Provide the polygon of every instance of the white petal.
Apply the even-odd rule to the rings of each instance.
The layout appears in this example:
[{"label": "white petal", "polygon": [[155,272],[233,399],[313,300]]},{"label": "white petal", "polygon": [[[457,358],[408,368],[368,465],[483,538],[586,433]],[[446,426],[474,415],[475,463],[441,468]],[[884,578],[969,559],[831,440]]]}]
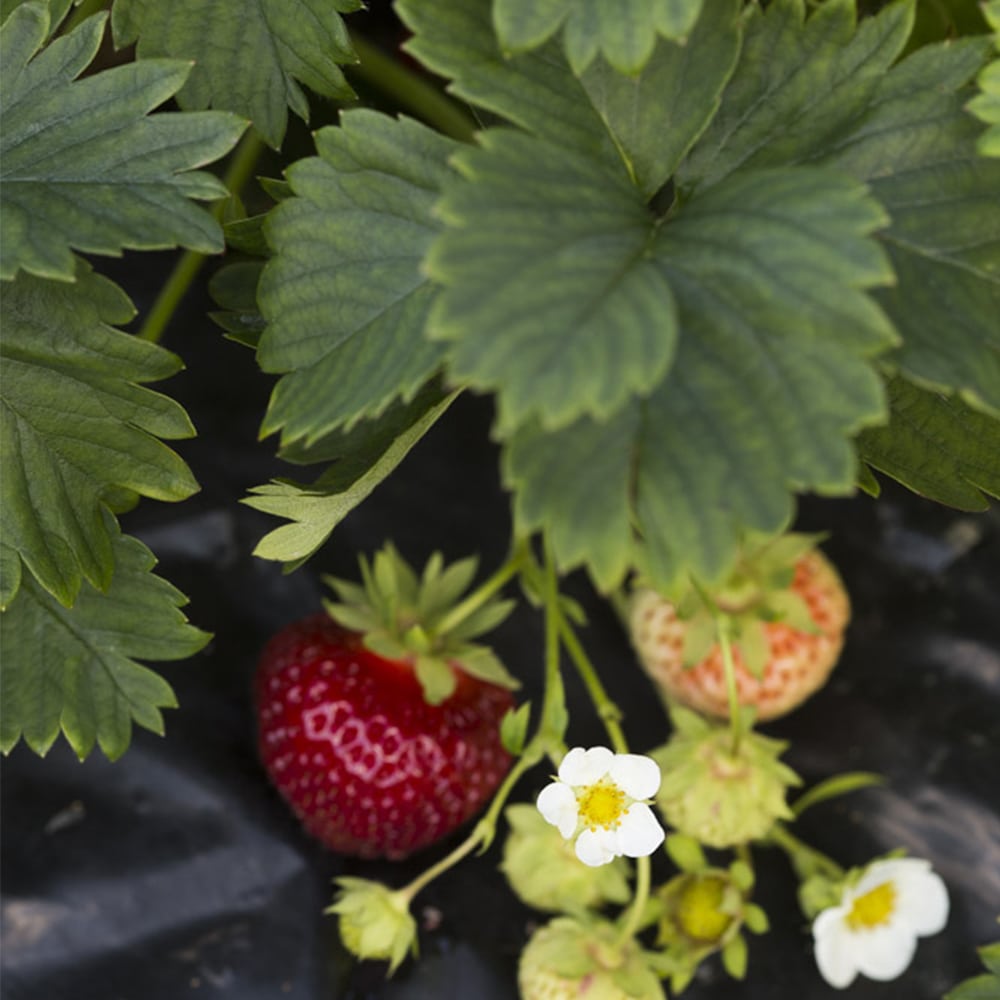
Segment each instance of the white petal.
[{"label": "white petal", "polygon": [[928,868],[922,869],[911,869],[896,876],[895,883],[898,894],[899,919],[905,922],[916,935],[925,936],[936,934],[946,926],[949,913],[949,898],[944,882],[937,874]]},{"label": "white petal", "polygon": [[819,971],[828,984],[838,989],[847,988],[857,976],[857,967],[854,960],[854,941],[844,921],[846,910],[843,906],[830,908],[821,912],[813,922],[814,953]]},{"label": "white petal", "polygon": [[577,839],[575,847],[577,857],[585,864],[592,867],[600,866],[608,863],[617,857],[615,832],[598,828],[584,830]]},{"label": "white petal", "polygon": [[617,754],[610,767],[610,777],[632,799],[650,799],[656,794],[661,782],[661,771],[656,762],[648,757],[636,754]]},{"label": "white petal", "polygon": [[916,948],[916,938],[905,924],[891,922],[886,925],[862,932],[855,933],[852,937],[855,961],[859,972],[873,980],[888,981],[896,978],[902,974],[912,961]]},{"label": "white petal", "polygon": [[577,746],[569,751],[560,766],[558,773],[560,780],[570,785],[579,786],[594,784],[606,775],[615,755],[607,747],[595,747],[585,750]]},{"label": "white petal", "polygon": [[924,859],[912,858],[896,858],[877,861],[868,866],[860,879],[850,891],[851,899],[861,896],[882,884],[889,881],[895,882],[912,874],[930,871],[930,863]]},{"label": "white petal", "polygon": [[635,803],[624,813],[617,831],[618,853],[634,858],[652,854],[663,842],[665,838],[664,830],[651,809],[643,803]]},{"label": "white petal", "polygon": [[536,805],[544,819],[549,823],[557,827],[564,838],[569,839],[575,831],[578,821],[577,800],[574,792],[569,786],[560,782],[553,782],[543,788],[537,799]]}]

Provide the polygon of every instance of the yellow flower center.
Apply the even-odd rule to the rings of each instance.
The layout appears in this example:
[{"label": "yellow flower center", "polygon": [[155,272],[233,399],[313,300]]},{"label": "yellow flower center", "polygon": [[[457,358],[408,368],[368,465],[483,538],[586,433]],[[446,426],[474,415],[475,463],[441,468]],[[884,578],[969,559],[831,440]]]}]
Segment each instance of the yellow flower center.
[{"label": "yellow flower center", "polygon": [[625,793],[612,782],[602,780],[582,791],[578,799],[578,812],[585,825],[592,829],[597,827],[608,828],[618,825],[625,810]]},{"label": "yellow flower center", "polygon": [[725,881],[718,876],[694,877],[684,888],[680,896],[677,911],[677,920],[685,934],[696,941],[714,942],[720,939],[730,924],[732,917],[720,911],[725,889]]},{"label": "yellow flower center", "polygon": [[854,931],[871,929],[888,922],[895,908],[896,894],[895,885],[888,880],[855,899],[850,912],[846,918],[847,925]]}]

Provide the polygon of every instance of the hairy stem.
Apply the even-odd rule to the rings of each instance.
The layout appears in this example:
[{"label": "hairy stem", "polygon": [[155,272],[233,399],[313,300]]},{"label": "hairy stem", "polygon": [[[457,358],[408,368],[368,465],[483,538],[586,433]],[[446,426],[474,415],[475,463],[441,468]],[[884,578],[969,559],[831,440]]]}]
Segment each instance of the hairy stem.
[{"label": "hairy stem", "polygon": [[[204,254],[189,250],[181,255],[167,281],[160,291],[139,332],[138,337],[155,343],[160,341],[177,308],[199,272],[206,258]],[[231,193],[238,194],[246,184],[252,174],[263,147],[262,141],[253,130],[245,135],[232,158],[223,179],[226,186]],[[216,220],[221,221],[227,198],[217,201],[211,211]]]},{"label": "hairy stem", "polygon": [[720,617],[716,617],[716,628],[723,665],[728,701],[732,742],[732,753],[734,757],[739,751],[743,733],[742,716],[740,708],[731,640],[727,623]]},{"label": "hairy stem", "polygon": [[646,911],[650,893],[651,873],[651,865],[649,856],[642,856],[636,859],[636,886],[632,902],[625,914],[621,924],[617,943],[621,945],[634,936],[639,929]]},{"label": "hairy stem", "polygon": [[472,142],[478,124],[455,102],[417,73],[398,60],[386,54],[359,35],[353,34],[352,43],[360,63],[344,67],[347,73],[364,81],[392,99],[395,104],[409,110],[444,134],[465,142]]},{"label": "hairy stem", "polygon": [[628,753],[627,741],[620,724],[622,714],[619,708],[609,697],[596,670],[571,626],[560,612],[558,625],[561,639],[605,727],[612,746],[616,753]]}]

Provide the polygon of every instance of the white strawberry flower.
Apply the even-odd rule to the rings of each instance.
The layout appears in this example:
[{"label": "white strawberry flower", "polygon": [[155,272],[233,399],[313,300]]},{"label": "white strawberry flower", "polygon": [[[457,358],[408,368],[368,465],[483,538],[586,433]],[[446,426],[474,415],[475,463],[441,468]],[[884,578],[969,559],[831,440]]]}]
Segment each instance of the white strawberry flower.
[{"label": "white strawberry flower", "polygon": [[949,901],[944,883],[926,860],[903,858],[876,861],[869,866],[855,883],[844,890],[840,903],[819,913],[813,924],[815,956],[822,977],[834,988],[847,988],[859,973],[873,980],[886,981],[899,977],[909,965],[915,953],[918,937],[933,935],[943,929],[948,919]]},{"label": "white strawberry flower", "polygon": [[660,768],[650,757],[633,754],[616,754],[606,747],[576,748],[569,750],[560,765],[557,779],[543,789],[537,800],[537,807],[546,821],[556,827],[566,840],[575,838],[575,853],[581,861],[592,867],[604,865],[619,856],[638,857],[652,854],[664,840],[664,831],[647,802],[656,794],[661,782]]}]

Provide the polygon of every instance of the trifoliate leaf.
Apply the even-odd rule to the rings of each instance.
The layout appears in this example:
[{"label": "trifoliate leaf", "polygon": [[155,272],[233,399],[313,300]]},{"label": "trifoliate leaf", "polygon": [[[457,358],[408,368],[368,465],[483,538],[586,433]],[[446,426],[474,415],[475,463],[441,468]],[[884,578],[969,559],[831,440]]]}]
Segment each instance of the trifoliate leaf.
[{"label": "trifoliate leaf", "polygon": [[662,377],[672,358],[676,329],[670,286],[649,253],[654,234],[651,217],[624,169],[585,159],[553,144],[512,130],[496,129],[481,134],[481,148],[458,153],[452,160],[465,179],[448,184],[438,210],[449,227],[432,245],[425,267],[444,287],[431,315],[431,336],[452,341],[449,360],[453,376],[475,387],[498,390],[499,422],[508,429],[536,415],[547,428],[557,428],[586,413],[606,420],[634,395],[648,392]]},{"label": "trifoliate leaf", "polygon": [[683,157],[716,112],[723,89],[735,65],[740,47],[740,4],[731,0],[708,0],[689,38],[681,42],[661,41],[642,71],[626,76],[609,67],[603,60],[595,60],[581,78],[584,89],[611,134],[636,183],[647,198],[655,194],[674,172]]},{"label": "trifoliate leaf", "polygon": [[203,252],[219,252],[223,246],[220,227],[209,214],[190,200],[224,197],[226,189],[213,175],[192,170],[218,158],[231,148],[245,127],[235,116],[219,112],[195,114],[147,114],[178,91],[190,71],[190,64],[163,60],[126,64],[76,80],[93,58],[101,42],[105,17],[98,15],[39,51],[48,30],[48,11],[42,3],[21,4],[0,29],[0,108],[4,130],[0,143],[0,211],[3,219],[0,276],[8,280],[20,269],[38,275],[72,282],[76,266],[71,248],[92,253],[119,255],[123,249],[164,249],[179,245]]},{"label": "trifoliate leaf", "polygon": [[683,191],[714,184],[737,169],[773,166],[805,161],[818,150],[825,148],[867,108],[870,97],[905,45],[914,18],[912,0],[890,3],[879,15],[863,20],[856,30],[856,0],[831,0],[815,7],[807,20],[805,0],[776,0],[765,7],[749,7],[740,61],[725,91],[721,107],[696,147],[678,172],[677,183]]},{"label": "trifoliate leaf", "polygon": [[642,547],[640,563],[657,586],[666,590],[686,570],[709,582],[720,579],[734,561],[742,530],[778,531],[790,515],[793,489],[847,493],[853,488],[855,459],[849,437],[863,426],[885,419],[883,387],[870,359],[895,341],[891,326],[861,289],[890,279],[883,255],[867,234],[885,219],[860,185],[833,171],[801,169],[742,173],[692,199],[662,227],[651,252],[673,289],[681,332],[677,354],[667,377],[646,400],[634,401],[604,424],[586,417],[555,433],[527,424],[512,435],[504,461],[507,479],[517,492],[514,511],[519,532],[545,527],[563,569],[584,561],[602,587],[614,586],[637,545]]},{"label": "trifoliate leaf", "polygon": [[263,434],[281,431],[283,447],[300,439],[308,444],[343,425],[380,415],[394,398],[410,399],[440,364],[445,350],[423,337],[427,314],[436,292],[420,269],[427,247],[440,226],[430,211],[449,172],[446,160],[458,144],[413,121],[362,110],[343,114],[341,127],[324,129],[316,135],[318,156],[296,163],[288,172],[295,196],[275,207],[265,229],[275,253],[261,279],[257,297],[268,326],[260,339],[259,360],[265,371],[287,373],[276,386],[263,425]]},{"label": "trifoliate leaf", "polygon": [[892,223],[881,235],[896,275],[895,285],[875,295],[904,339],[894,361],[915,382],[960,393],[976,407],[1000,410],[1000,245],[1000,163],[979,156],[975,145],[981,129],[963,110],[965,88],[989,59],[989,39],[975,38],[922,48],[894,66],[912,24],[912,2],[897,2],[855,27],[854,0],[825,2],[806,20],[804,0],[777,0],[765,9],[752,8],[740,61],[724,93],[721,109],[678,172],[678,184],[685,194],[747,167],[805,163],[829,165],[865,182],[889,214]]},{"label": "trifoliate leaf", "polygon": [[0,308],[4,336],[0,352],[3,362],[0,420],[5,466],[0,488],[4,542],[16,551],[43,588],[69,607],[85,578],[100,591],[109,586],[114,566],[112,539],[101,508],[120,508],[131,493],[176,502],[194,493],[198,487],[185,463],[159,440],[192,437],[194,430],[182,408],[170,399],[140,385],[172,375],[183,366],[177,356],[113,328],[134,316],[132,303],[118,287],[78,261],[76,283],[52,282],[21,273],[4,291]]},{"label": "trifoliate leaf", "polygon": [[632,407],[603,423],[584,418],[561,433],[545,433],[535,422],[518,429],[501,454],[504,484],[514,492],[514,516],[519,532],[525,536],[543,527],[562,568],[586,564],[599,588],[607,593],[623,579],[632,564],[631,484],[634,455],[631,446],[638,431],[638,412]]},{"label": "trifoliate leaf", "polygon": [[177,99],[183,109],[217,108],[232,111],[252,121],[265,140],[277,149],[285,134],[288,107],[306,121],[309,116],[308,100],[298,84],[303,83],[318,94],[334,99],[350,99],[354,95],[338,65],[357,61],[341,14],[361,8],[360,0],[217,0],[173,0],[165,4],[156,0],[115,0],[111,23],[118,48],[138,40],[138,59],[165,56],[194,61],[194,69]]},{"label": "trifoliate leaf", "polygon": [[359,423],[351,432],[331,435],[317,446],[323,450],[302,456],[307,462],[336,457],[335,463],[310,486],[281,479],[252,489],[254,495],[242,501],[251,507],[292,521],[264,535],[253,553],[261,558],[285,562],[291,570],[310,557],[329,536],[338,523],[370,494],[396,467],[450,404],[454,397],[435,395],[432,403],[421,396],[407,406],[397,405],[377,420]]},{"label": "trifoliate leaf", "polygon": [[491,23],[490,0],[400,0],[395,9],[414,35],[405,48],[427,68],[451,80],[449,92],[497,114],[560,147],[611,162],[620,158],[598,113],[591,104],[555,42],[526,55],[507,57],[501,52]]},{"label": "trifoliate leaf", "polygon": [[21,737],[36,753],[45,754],[62,731],[80,759],[86,757],[97,743],[110,760],[118,758],[128,747],[133,722],[156,733],[163,734],[162,708],[177,706],[171,687],[158,675],[132,659],[175,660],[194,655],[210,637],[188,624],[179,609],[187,600],[167,582],[150,572],[156,562],[149,550],[134,539],[116,534],[113,520],[106,515],[106,526],[113,535],[115,572],[107,592],[101,594],[85,583],[72,609],[57,603],[31,576],[26,576],[15,600],[3,614],[0,680],[4,708],[0,725],[0,749],[8,754]]},{"label": "trifoliate leaf", "polygon": [[955,396],[947,396],[916,386],[898,375],[887,382],[890,407],[889,425],[865,429],[857,439],[860,458],[869,465],[899,481],[913,491],[937,502],[964,510],[985,510],[989,505],[988,496],[1000,497],[1000,421],[972,409]]},{"label": "trifoliate leaf", "polygon": [[889,212],[893,223],[881,236],[896,274],[896,285],[877,296],[904,339],[892,361],[913,381],[947,391],[958,390],[969,403],[1000,415],[1000,264],[1000,162],[980,156],[975,145],[981,128],[963,110],[964,88],[983,64],[990,50],[986,39],[968,39],[916,51],[882,79],[865,115],[830,153],[817,152],[824,162],[869,183],[872,193]]},{"label": "trifoliate leaf", "polygon": [[651,58],[658,36],[683,41],[698,17],[704,0],[620,0],[616,4],[604,0],[494,0],[493,17],[501,47],[508,52],[521,52],[537,47],[551,37],[564,22],[563,41],[568,59],[576,75],[580,75],[594,62],[599,52],[617,72],[633,75],[639,73]]}]

